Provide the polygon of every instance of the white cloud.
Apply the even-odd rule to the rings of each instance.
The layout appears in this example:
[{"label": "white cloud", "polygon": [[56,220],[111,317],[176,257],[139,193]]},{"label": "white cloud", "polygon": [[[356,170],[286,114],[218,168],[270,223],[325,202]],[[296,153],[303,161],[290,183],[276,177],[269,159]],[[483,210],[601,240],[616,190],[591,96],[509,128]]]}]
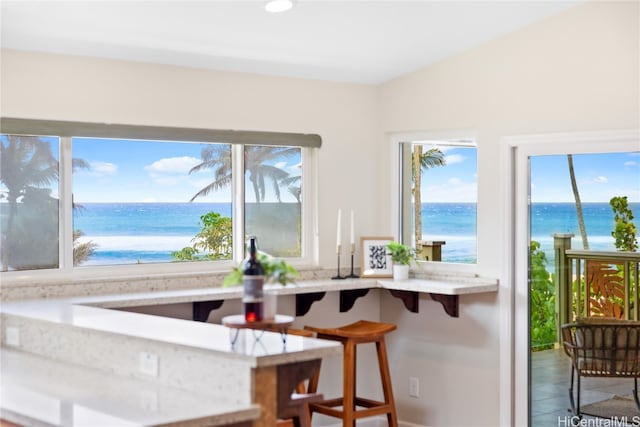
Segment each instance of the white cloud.
[{"label": "white cloud", "polygon": [[632,160],[633,161],[628,161],[624,162],[624,166],[630,167],[637,166],[638,164],[637,162]]},{"label": "white cloud", "polygon": [[599,176],[595,178],[594,177],[593,182],[600,183],[608,183],[608,178],[604,176]]},{"label": "white cloud", "polygon": [[194,157],[185,156],[181,157],[164,158],[154,162],[150,165],[144,167],[144,169],[152,174],[161,174],[182,173],[187,174],[191,168],[200,163],[200,159]]},{"label": "white cloud", "polygon": [[181,157],[171,157],[158,160],[149,165],[145,166],[144,170],[148,172],[150,177],[156,184],[167,187],[170,186],[176,186],[185,182],[189,182],[195,178],[188,174],[192,167],[200,163],[200,159],[194,157],[185,156]]},{"label": "white cloud", "polygon": [[283,169],[286,167],[287,163],[283,161],[284,162],[278,162],[274,164],[275,169],[276,168]]},{"label": "white cloud", "polygon": [[446,165],[451,165],[464,162],[467,158],[459,154],[453,154],[451,155],[446,155],[445,158]]},{"label": "white cloud", "polygon": [[118,171],[118,166],[112,163],[106,162],[97,161],[95,162],[90,162],[90,168],[88,173],[95,176],[108,176],[115,175]]},{"label": "white cloud", "polygon": [[447,180],[448,184],[454,186],[459,186],[464,184],[463,180],[457,177],[452,177]]}]

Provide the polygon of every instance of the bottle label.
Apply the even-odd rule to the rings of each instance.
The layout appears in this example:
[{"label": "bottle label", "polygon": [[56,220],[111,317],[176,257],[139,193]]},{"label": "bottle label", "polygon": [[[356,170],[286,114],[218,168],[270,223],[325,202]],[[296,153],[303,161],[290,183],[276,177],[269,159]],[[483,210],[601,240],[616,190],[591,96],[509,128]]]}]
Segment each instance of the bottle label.
[{"label": "bottle label", "polygon": [[244,284],[242,303],[243,301],[243,312],[246,322],[259,322],[263,320],[263,275],[245,275],[243,278],[243,286]]},{"label": "bottle label", "polygon": [[252,301],[263,301],[263,275],[253,276],[249,276],[245,275],[243,278],[243,301],[249,302]]}]

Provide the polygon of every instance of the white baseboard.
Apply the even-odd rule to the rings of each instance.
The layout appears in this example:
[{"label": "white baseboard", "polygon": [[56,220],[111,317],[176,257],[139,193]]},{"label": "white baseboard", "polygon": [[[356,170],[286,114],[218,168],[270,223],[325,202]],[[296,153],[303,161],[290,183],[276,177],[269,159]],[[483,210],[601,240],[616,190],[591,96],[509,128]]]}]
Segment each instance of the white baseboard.
[{"label": "white baseboard", "polygon": [[[373,417],[369,419],[357,421],[357,427],[388,427],[387,419],[383,417],[379,417],[373,418]],[[406,422],[398,421],[398,427],[429,427],[425,426]],[[324,427],[342,427],[342,422],[337,424],[332,424]]]}]

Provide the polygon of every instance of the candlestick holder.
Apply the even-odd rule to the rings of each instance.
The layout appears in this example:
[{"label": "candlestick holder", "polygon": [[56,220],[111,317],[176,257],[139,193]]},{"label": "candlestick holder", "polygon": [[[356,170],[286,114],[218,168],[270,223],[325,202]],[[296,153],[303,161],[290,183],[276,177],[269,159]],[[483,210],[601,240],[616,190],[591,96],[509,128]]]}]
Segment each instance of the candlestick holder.
[{"label": "candlestick holder", "polygon": [[341,276],[340,271],[340,250],[341,246],[339,244],[337,247],[337,275],[331,278],[333,280],[341,280],[346,278],[345,276]]},{"label": "candlestick holder", "polygon": [[351,244],[351,254],[350,252],[351,258],[351,265],[350,274],[344,277],[349,278],[359,278],[359,276],[355,275],[354,272],[354,260],[355,248],[355,244]]}]

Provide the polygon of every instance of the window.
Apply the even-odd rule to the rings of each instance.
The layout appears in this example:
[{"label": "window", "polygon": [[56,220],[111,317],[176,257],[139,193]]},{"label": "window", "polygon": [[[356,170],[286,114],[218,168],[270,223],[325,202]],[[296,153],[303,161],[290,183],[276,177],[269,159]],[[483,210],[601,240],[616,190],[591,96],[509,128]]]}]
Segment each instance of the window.
[{"label": "window", "polygon": [[[184,261],[239,261],[244,255],[244,242],[249,235],[257,235],[261,249],[274,255],[307,261],[313,257],[309,250],[314,246],[306,237],[313,220],[309,215],[308,199],[303,203],[303,183],[312,179],[312,147],[319,147],[319,137],[312,135],[150,128],[123,126],[112,129],[112,125],[96,125],[88,130],[81,124],[62,123],[58,128],[59,137],[24,136],[17,134],[2,134],[2,180],[0,206],[3,246],[2,255],[3,271],[121,265],[127,264],[174,265]],[[18,121],[19,126],[34,125],[37,131],[42,121]],[[161,139],[164,134],[173,137],[180,134],[184,139]],[[18,155],[26,157],[21,163],[11,159]],[[19,167],[4,169],[5,161]],[[74,131],[91,136],[72,136]],[[135,138],[143,134],[154,138]],[[39,245],[36,251],[28,245]]]},{"label": "window", "polygon": [[477,148],[472,140],[418,140],[400,143],[401,205],[400,225],[402,240],[416,249],[417,259],[425,261],[438,261],[454,263],[475,264],[477,260],[476,227],[477,219]]},{"label": "window", "polygon": [[259,237],[258,244],[261,250],[276,256],[287,257],[301,257],[301,216],[302,199],[301,174],[302,168],[300,147],[272,147],[251,145],[244,148],[245,168],[245,228],[248,235],[254,235]]},{"label": "window", "polygon": [[232,258],[232,236],[231,145],[114,139],[72,138],[72,151],[74,160],[73,181],[73,228],[76,239],[74,265],[129,264],[180,261],[223,260]]},{"label": "window", "polygon": [[58,268],[59,263],[59,229],[58,225],[59,211],[58,184],[59,158],[59,138],[15,135],[0,135],[0,172],[1,176],[0,189],[0,226],[1,234],[0,255],[2,271],[13,270],[28,270]]}]

